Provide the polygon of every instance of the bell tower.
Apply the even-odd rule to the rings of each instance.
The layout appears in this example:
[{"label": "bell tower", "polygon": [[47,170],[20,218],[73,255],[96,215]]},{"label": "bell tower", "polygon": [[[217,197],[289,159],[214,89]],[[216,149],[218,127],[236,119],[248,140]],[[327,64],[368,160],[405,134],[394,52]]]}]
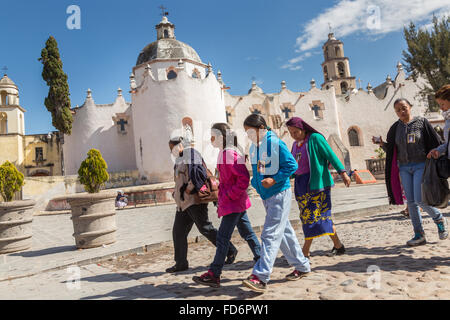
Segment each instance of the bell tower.
[{"label": "bell tower", "polygon": [[333,84],[336,90],[336,94],[345,94],[352,88],[356,88],[356,78],[351,76],[349,60],[344,54],[343,42],[335,38],[333,33],[328,33],[328,39],[323,46],[324,58],[325,60],[322,64],[322,69],[324,76],[324,82],[321,87],[324,89],[328,89]]}]

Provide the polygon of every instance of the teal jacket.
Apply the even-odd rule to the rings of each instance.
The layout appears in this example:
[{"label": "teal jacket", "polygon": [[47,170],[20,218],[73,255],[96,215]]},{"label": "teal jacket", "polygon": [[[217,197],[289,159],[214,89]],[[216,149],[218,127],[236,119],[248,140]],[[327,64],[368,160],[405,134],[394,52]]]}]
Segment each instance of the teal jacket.
[{"label": "teal jacket", "polygon": [[324,137],[318,133],[312,133],[307,141],[310,167],[310,179],[309,186],[311,192],[322,190],[327,187],[331,187],[334,185],[334,181],[328,169],[328,165],[329,163],[340,173],[346,170]]},{"label": "teal jacket", "polygon": [[[296,172],[298,168],[297,163],[285,143],[276,136],[277,135],[269,130],[262,140],[259,146],[252,144],[249,151],[250,153],[250,159],[252,166],[253,176],[251,183],[263,200],[265,200],[291,187],[290,184],[290,176]],[[261,181],[269,177],[273,178],[276,182],[273,186],[267,189],[262,186]],[[263,169],[258,170],[258,162]]]}]

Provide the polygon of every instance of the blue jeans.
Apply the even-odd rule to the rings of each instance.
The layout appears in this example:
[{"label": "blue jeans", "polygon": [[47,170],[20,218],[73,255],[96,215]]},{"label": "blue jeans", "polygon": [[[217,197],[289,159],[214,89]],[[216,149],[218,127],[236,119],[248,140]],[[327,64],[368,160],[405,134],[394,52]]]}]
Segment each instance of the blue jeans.
[{"label": "blue jeans", "polygon": [[266,211],[266,217],[261,237],[262,246],[261,251],[261,257],[255,265],[253,269],[253,274],[257,276],[260,280],[266,283],[270,280],[270,276],[279,250],[281,250],[288,263],[297,270],[303,272],[311,272],[309,261],[303,254],[294,230],[289,221],[289,216],[292,200],[292,190],[289,188],[263,201]]},{"label": "blue jeans", "polygon": [[437,209],[422,203],[421,192],[421,183],[425,165],[424,161],[423,163],[412,163],[401,165],[399,167],[401,181],[407,199],[408,209],[415,233],[423,233],[422,218],[419,210],[419,206],[436,222],[443,218],[442,213]]},{"label": "blue jeans", "polygon": [[246,240],[254,256],[255,261],[259,260],[261,247],[258,239],[252,228],[246,212],[239,213],[234,213],[223,216],[217,235],[216,242],[216,252],[214,260],[210,267],[210,269],[216,277],[220,277],[224,264],[225,260],[229,251],[230,241],[233,232],[236,226],[241,237]]}]

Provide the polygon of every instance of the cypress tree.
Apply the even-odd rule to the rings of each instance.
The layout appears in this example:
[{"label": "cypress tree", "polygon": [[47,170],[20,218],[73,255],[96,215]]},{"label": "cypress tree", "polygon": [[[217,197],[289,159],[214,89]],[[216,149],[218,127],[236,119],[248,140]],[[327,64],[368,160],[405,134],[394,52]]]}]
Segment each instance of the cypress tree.
[{"label": "cypress tree", "polygon": [[52,123],[55,128],[61,132],[68,135],[71,134],[73,119],[70,108],[71,106],[69,88],[67,80],[68,78],[62,69],[63,65],[60,56],[56,39],[52,36],[50,36],[41,52],[41,58],[39,58],[43,65],[42,77],[49,87],[49,92],[47,97],[45,100],[45,105],[47,109],[52,115]]}]

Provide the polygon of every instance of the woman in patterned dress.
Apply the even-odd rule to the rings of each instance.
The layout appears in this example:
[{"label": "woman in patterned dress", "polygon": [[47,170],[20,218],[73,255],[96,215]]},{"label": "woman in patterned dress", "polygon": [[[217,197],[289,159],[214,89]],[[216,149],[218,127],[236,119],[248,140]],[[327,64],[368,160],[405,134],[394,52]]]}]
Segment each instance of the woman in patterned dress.
[{"label": "woman in patterned dress", "polygon": [[335,245],[329,255],[331,256],[345,254],[345,248],[336,234],[336,230],[331,217],[331,204],[330,189],[334,184],[333,179],[328,169],[329,162],[336,169],[341,176],[346,186],[350,186],[351,181],[342,164],[333,151],[322,134],[314,129],[299,117],[293,117],[286,124],[290,133],[291,137],[295,140],[291,151],[298,164],[298,169],[295,173],[295,196],[299,206],[301,219],[305,238],[305,243],[303,247],[303,254],[309,258],[310,249],[313,239],[323,236],[329,235]]}]

